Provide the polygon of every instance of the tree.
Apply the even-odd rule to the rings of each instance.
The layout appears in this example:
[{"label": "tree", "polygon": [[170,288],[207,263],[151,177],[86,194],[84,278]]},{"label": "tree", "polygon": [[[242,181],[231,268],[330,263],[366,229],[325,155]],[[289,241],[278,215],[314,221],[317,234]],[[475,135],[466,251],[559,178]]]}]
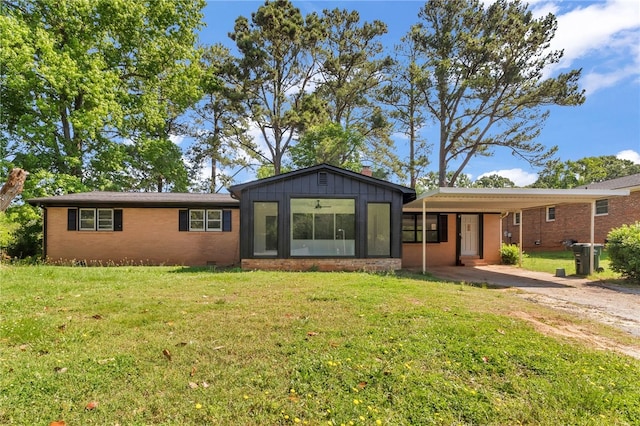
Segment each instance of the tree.
[{"label": "tree", "polygon": [[267,164],[271,165],[276,175],[281,173],[283,162],[296,133],[305,124],[300,113],[304,101],[310,91],[318,66],[316,62],[318,39],[323,35],[317,15],[312,14],[304,18],[299,10],[293,6],[289,0],[266,1],[251,17],[251,22],[245,17],[238,17],[235,22],[234,31],[230,36],[240,52],[239,67],[250,122],[258,128],[266,146],[267,154],[255,148],[253,154]]},{"label": "tree", "polygon": [[34,172],[44,170],[77,178],[92,188],[118,189],[129,184],[126,157],[129,150],[123,147],[123,142],[134,143],[138,137],[167,139],[167,122],[179,114],[190,91],[188,67],[197,57],[195,50],[196,31],[202,24],[203,0],[178,0],[170,2],[133,2],[106,0],[92,1],[10,0],[2,2],[4,10],[0,20],[0,36],[3,41],[0,57],[3,73],[0,91],[0,132],[14,164]]},{"label": "tree", "polygon": [[428,157],[430,153],[430,148],[425,139],[420,136],[420,132],[427,123],[426,110],[426,92],[427,88],[425,71],[417,64],[417,53],[415,41],[410,37],[404,37],[401,44],[396,47],[396,57],[391,78],[382,91],[382,98],[391,108],[390,116],[395,120],[400,131],[406,136],[409,150],[408,161],[403,162],[403,167],[409,175],[409,187],[416,189],[417,180],[429,163]]},{"label": "tree", "polygon": [[377,20],[361,23],[358,11],[336,10],[324,10],[321,16],[321,21],[324,37],[320,40],[321,44],[319,55],[320,72],[317,79],[317,87],[315,93],[325,102],[329,121],[339,124],[345,129],[352,129],[364,136],[366,143],[362,150],[368,160],[384,166],[397,172],[401,170],[393,150],[393,143],[390,137],[392,126],[384,112],[379,105],[378,99],[383,80],[382,76],[388,74],[392,61],[385,53],[380,38],[387,33],[387,25]]},{"label": "tree", "polygon": [[552,188],[569,189],[626,176],[633,174],[640,173],[640,164],[634,164],[631,160],[619,159],[614,156],[602,156],[598,157],[586,157],[575,161],[569,160],[565,162],[561,162],[557,160],[553,160],[546,163],[544,169],[540,172],[537,180],[532,186],[536,188]]},{"label": "tree", "polygon": [[[419,194],[432,190],[439,188],[439,176],[438,172],[431,171],[417,179],[416,192]],[[471,180],[467,174],[461,174],[454,182],[452,178],[454,172],[450,171],[447,175],[447,180],[454,183],[453,187],[468,188],[474,186]]]},{"label": "tree", "polygon": [[[549,105],[580,105],[585,101],[584,92],[578,89],[579,70],[573,70],[553,78],[545,78],[543,73],[548,66],[558,62],[562,56],[562,51],[552,51],[548,49],[556,30],[556,18],[551,14],[537,20],[521,1],[498,0],[485,8],[480,0],[429,0],[418,14],[422,21],[413,27],[411,34],[424,58],[424,66],[429,72],[429,84],[430,94],[427,100],[427,109],[439,125],[438,158],[439,186],[453,186],[471,159],[477,156],[491,156],[496,148],[505,148],[534,165],[540,165],[555,153],[556,147],[548,148],[534,141],[549,113],[542,108]],[[449,170],[454,173],[447,179]]]},{"label": "tree", "polygon": [[216,193],[224,186],[231,183],[232,177],[222,173],[220,168],[243,169],[249,165],[247,160],[243,155],[243,149],[257,150],[248,137],[244,105],[245,97],[241,89],[236,65],[228,49],[219,44],[206,48],[202,61],[203,73],[200,84],[204,97],[191,111],[192,122],[188,127],[188,132],[196,139],[187,152],[194,170],[200,170],[204,164],[210,164],[210,172],[205,184],[207,192]]},{"label": "tree", "polygon": [[473,187],[482,188],[512,188],[516,187],[515,183],[508,178],[496,174],[492,174],[480,178],[473,182]]},{"label": "tree", "polygon": [[292,162],[295,168],[309,167],[316,164],[325,163],[359,172],[362,168],[361,159],[361,153],[364,146],[364,138],[358,131],[351,129],[343,129],[340,124],[332,123],[327,123],[323,125],[312,127],[306,131],[297,144],[291,148]]}]

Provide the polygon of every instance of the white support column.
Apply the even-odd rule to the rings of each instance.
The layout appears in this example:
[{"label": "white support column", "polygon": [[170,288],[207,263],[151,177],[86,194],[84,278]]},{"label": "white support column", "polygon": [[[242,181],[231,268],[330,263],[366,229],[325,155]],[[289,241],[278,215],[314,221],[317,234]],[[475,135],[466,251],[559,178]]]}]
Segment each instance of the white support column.
[{"label": "white support column", "polygon": [[596,206],[596,202],[594,199],[591,204],[590,230],[590,243],[589,274],[590,275],[594,273],[594,261],[595,249],[594,245],[595,233],[595,220]]},{"label": "white support column", "polygon": [[422,200],[422,273],[425,274],[426,272],[426,200],[424,197]]},{"label": "white support column", "polygon": [[518,263],[520,268],[522,267],[523,251],[523,228],[524,224],[522,210],[518,210],[520,211],[518,213],[520,217],[519,234],[519,258]]}]

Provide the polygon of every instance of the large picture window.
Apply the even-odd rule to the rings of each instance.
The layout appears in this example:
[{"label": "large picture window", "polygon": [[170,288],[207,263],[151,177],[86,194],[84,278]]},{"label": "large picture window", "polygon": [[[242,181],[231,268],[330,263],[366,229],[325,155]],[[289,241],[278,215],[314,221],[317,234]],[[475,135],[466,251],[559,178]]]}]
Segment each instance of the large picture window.
[{"label": "large picture window", "polygon": [[291,217],[291,233],[290,238],[291,256],[355,256],[355,200],[351,199],[291,199],[290,205]]},{"label": "large picture window", "polygon": [[[448,229],[447,222],[447,215],[434,214],[428,213],[426,216],[426,242],[433,243],[446,242]],[[402,227],[403,243],[415,243],[422,242],[422,238],[423,232],[422,228],[423,224],[421,213],[403,213]]]},{"label": "large picture window", "polygon": [[253,210],[254,210],[253,226],[254,240],[253,254],[256,256],[277,256],[278,252],[278,204],[275,202],[254,202]]}]

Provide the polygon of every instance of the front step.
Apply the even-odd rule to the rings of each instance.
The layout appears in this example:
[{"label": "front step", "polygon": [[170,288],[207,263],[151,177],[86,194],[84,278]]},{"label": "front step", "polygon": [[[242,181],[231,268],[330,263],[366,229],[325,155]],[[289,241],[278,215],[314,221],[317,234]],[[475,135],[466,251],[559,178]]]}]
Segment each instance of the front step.
[{"label": "front step", "polygon": [[487,265],[486,261],[478,256],[461,256],[460,259],[462,265],[467,266],[482,266]]}]

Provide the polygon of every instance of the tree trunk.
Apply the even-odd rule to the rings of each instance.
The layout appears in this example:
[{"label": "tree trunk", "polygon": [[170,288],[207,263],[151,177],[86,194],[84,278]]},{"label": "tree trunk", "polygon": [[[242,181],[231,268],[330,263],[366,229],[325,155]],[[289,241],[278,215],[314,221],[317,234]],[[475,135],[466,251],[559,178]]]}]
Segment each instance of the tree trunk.
[{"label": "tree trunk", "polygon": [[4,184],[0,190],[0,211],[5,211],[13,199],[22,192],[24,183],[28,174],[25,170],[18,168],[14,168],[10,173],[5,184]]}]

